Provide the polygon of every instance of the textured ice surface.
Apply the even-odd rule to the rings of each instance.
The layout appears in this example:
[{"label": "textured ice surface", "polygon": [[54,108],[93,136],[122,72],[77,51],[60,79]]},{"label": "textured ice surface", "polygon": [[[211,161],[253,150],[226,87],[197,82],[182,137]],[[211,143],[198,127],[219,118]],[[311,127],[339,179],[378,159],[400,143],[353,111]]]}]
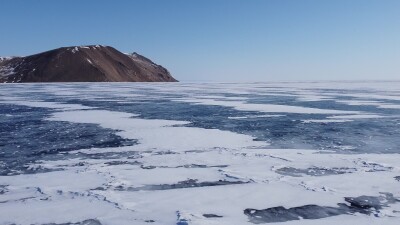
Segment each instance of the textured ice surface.
[{"label": "textured ice surface", "polygon": [[335,216],[347,214],[355,214],[376,215],[383,208],[400,201],[392,196],[391,194],[387,194],[383,196],[376,197],[372,196],[348,197],[344,200],[349,204],[338,203],[337,207],[327,207],[315,205],[306,205],[287,209],[284,207],[275,207],[262,210],[252,209],[245,209],[244,212],[249,218],[250,222],[257,224],[264,223],[270,223],[283,222],[295,220],[311,219],[312,220]]},{"label": "textured ice surface", "polygon": [[19,84],[0,85],[0,225],[21,224],[34,225],[167,224],[191,225],[206,224],[257,224],[261,223],[298,224],[394,224],[400,224],[400,149],[400,82],[334,82],[278,83],[221,84],[213,83],[144,84],[131,83]]}]

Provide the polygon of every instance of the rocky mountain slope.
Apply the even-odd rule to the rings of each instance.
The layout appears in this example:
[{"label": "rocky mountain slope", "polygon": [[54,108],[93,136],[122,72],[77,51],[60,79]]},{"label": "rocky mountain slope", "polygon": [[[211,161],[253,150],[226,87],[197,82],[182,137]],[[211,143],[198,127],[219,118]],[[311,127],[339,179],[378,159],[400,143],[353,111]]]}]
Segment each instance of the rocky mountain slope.
[{"label": "rocky mountain slope", "polygon": [[92,45],[88,46],[82,46],[64,47],[33,55],[24,57],[0,57],[0,83],[7,83],[40,82],[176,82],[177,80],[172,77],[168,70],[161,66],[156,64],[149,59],[136,53],[128,54],[122,53],[110,46]]}]

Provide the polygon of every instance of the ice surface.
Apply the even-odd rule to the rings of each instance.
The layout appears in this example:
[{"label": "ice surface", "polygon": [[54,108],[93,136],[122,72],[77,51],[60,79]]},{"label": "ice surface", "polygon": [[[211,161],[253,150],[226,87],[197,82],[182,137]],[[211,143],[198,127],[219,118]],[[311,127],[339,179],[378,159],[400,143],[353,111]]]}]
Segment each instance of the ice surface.
[{"label": "ice surface", "polygon": [[[38,224],[163,224],[195,225],[214,224],[234,225],[266,223],[293,224],[336,224],[383,224],[396,225],[400,223],[400,197],[399,112],[396,107],[386,108],[380,106],[399,105],[399,84],[379,82],[372,89],[370,83],[314,83],[196,84],[187,83],[175,84],[27,84],[3,85],[0,91],[0,157],[0,167],[13,171],[0,176],[0,224]],[[131,140],[130,144],[113,139]],[[45,150],[53,145],[50,152]]]}]

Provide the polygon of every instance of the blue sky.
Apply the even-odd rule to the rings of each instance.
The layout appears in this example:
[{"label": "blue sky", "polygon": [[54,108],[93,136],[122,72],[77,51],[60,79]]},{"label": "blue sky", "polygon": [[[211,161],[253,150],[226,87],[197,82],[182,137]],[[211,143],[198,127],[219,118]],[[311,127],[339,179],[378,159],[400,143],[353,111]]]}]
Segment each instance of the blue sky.
[{"label": "blue sky", "polygon": [[373,79],[400,79],[400,0],[226,0],[129,0],[123,1],[79,0],[2,0],[0,6],[1,31],[0,36],[0,55],[28,55],[63,46],[94,44],[110,45],[124,52],[137,52],[168,68],[177,79],[184,81],[259,81],[282,80],[327,80],[344,79],[348,80]]}]

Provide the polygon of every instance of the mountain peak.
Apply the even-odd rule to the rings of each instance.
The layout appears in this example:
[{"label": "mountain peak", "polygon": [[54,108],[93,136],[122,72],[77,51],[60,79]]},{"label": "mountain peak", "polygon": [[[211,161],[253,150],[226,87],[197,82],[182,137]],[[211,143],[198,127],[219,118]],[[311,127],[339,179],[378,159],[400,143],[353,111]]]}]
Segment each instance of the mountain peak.
[{"label": "mountain peak", "polygon": [[135,52],[131,54],[123,54],[111,46],[95,45],[85,45],[83,46],[75,46],[63,47],[25,57],[14,57],[16,58],[4,57],[0,58],[0,82],[6,83],[27,82],[171,82],[176,81],[164,67],[156,64],[149,59]]}]

